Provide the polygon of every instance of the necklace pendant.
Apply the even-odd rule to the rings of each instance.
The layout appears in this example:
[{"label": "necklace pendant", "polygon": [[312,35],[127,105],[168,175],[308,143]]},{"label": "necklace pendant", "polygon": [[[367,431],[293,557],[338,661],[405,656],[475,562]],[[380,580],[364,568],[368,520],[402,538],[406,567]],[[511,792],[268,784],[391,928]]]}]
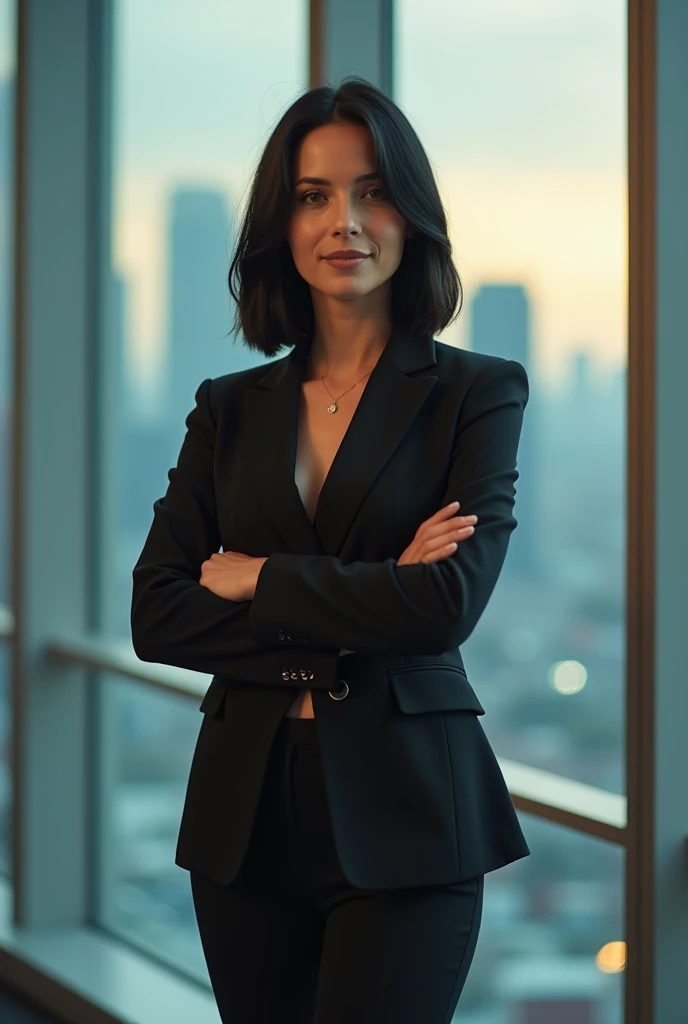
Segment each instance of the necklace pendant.
[{"label": "necklace pendant", "polygon": [[327,409],[328,413],[335,414],[338,410],[338,406],[336,401],[334,401]]}]

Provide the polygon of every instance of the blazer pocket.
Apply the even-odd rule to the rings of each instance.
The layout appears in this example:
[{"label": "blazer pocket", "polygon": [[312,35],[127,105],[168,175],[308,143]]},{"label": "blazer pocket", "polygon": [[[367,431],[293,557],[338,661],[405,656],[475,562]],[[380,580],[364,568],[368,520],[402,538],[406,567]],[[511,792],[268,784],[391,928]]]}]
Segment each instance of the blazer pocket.
[{"label": "blazer pocket", "polygon": [[224,709],[224,699],[227,693],[228,686],[216,677],[213,677],[209,687],[200,705],[199,710],[205,714],[215,717],[221,717]]},{"label": "blazer pocket", "polygon": [[407,713],[417,713],[435,711],[466,710],[481,715],[486,714],[465,674],[457,667],[439,664],[437,665],[409,665],[392,667],[387,670],[391,686],[401,711]]}]

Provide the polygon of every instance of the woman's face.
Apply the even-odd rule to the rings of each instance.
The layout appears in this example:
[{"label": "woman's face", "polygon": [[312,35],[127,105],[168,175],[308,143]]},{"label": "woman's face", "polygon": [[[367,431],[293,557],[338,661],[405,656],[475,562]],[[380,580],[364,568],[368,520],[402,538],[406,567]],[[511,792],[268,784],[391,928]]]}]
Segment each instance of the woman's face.
[{"label": "woman's face", "polygon": [[[349,122],[321,126],[303,137],[296,158],[293,212],[289,228],[288,239],[296,269],[314,291],[331,297],[350,300],[369,295],[389,281],[401,262],[408,224],[387,198],[378,179],[373,140],[367,127]],[[362,262],[339,267],[327,259],[328,254],[342,249],[355,249],[367,254]]]}]

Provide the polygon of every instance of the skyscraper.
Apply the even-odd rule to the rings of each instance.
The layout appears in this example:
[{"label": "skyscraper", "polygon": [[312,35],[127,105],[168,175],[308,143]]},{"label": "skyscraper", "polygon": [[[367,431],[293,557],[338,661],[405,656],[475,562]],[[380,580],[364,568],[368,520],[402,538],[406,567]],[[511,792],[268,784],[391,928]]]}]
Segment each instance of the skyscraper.
[{"label": "skyscraper", "polygon": [[534,542],[537,511],[535,497],[538,491],[537,486],[536,432],[537,412],[532,362],[530,303],[524,287],[518,284],[485,284],[479,287],[471,303],[471,348],[476,351],[518,361],[526,368],[530,383],[530,398],[524,418],[517,463],[519,478],[516,483],[516,501],[515,514],[518,526],[510,541],[504,572],[532,575],[537,571],[537,550]]},{"label": "skyscraper", "polygon": [[228,333],[233,311],[227,281],[232,241],[226,200],[220,192],[208,189],[178,188],[172,195],[170,209],[168,251],[168,328],[167,369],[169,403],[168,409],[175,435],[183,433],[185,417],[193,407],[195,391],[204,378],[218,376],[240,368],[242,350]]}]

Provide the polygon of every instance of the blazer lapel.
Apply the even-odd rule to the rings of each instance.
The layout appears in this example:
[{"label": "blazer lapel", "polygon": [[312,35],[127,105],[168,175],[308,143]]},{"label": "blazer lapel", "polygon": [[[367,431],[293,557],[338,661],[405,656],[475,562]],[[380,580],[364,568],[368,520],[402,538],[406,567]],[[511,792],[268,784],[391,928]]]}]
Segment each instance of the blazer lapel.
[{"label": "blazer lapel", "polygon": [[256,387],[247,389],[244,393],[245,434],[248,451],[249,482],[261,503],[264,511],[282,540],[286,551],[308,554],[324,554],[323,550],[303,505],[295,481],[296,447],[301,386],[305,369],[305,358],[294,349],[288,356],[272,364],[265,375],[258,380]]},{"label": "blazer lapel", "polygon": [[370,376],[320,492],[313,525],[309,520],[295,482],[295,466],[299,412],[306,357],[295,349],[286,357],[273,364],[253,389],[244,392],[244,408],[251,483],[287,550],[298,553],[339,555],[358,510],[374,482],[400,443],[438,379],[435,375],[409,376],[416,372],[436,365],[435,342],[431,335],[416,335],[394,330]]}]

